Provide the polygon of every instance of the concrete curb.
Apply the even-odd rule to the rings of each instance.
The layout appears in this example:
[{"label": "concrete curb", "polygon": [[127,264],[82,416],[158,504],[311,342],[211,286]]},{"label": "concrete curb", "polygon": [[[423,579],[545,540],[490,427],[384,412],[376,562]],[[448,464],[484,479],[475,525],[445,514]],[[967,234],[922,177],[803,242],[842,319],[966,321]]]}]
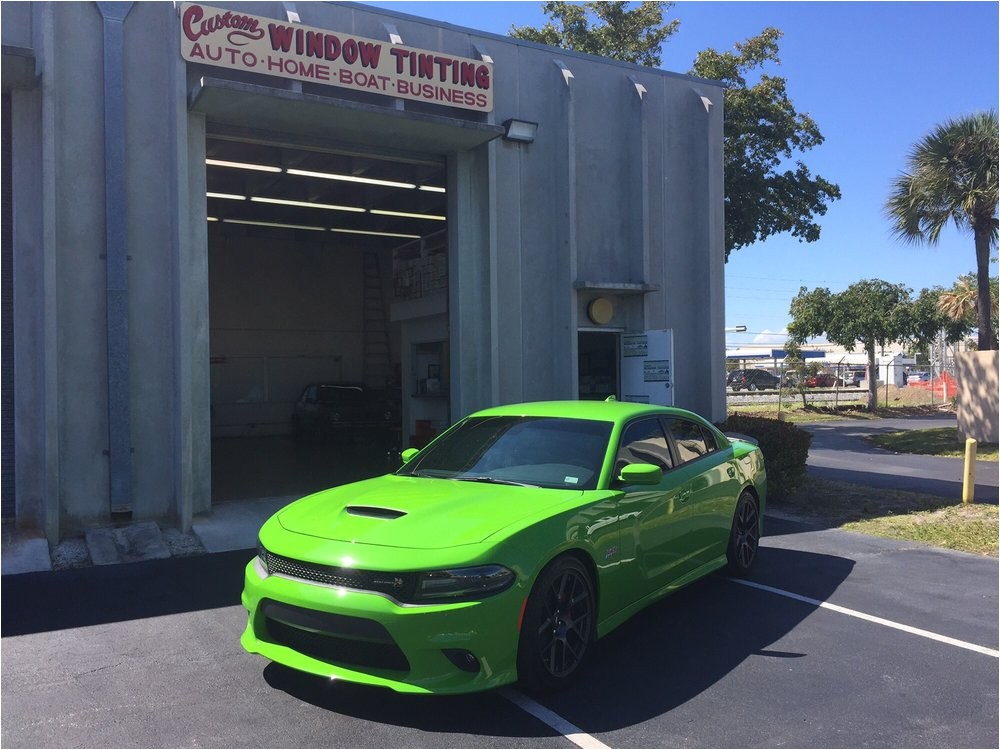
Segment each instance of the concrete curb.
[{"label": "concrete curb", "polygon": [[216,504],[211,513],[196,519],[190,533],[185,534],[176,529],[162,529],[154,521],[140,522],[118,527],[111,526],[88,529],[82,538],[66,539],[51,550],[44,537],[19,531],[11,524],[3,524],[3,544],[0,548],[0,574],[9,575],[102,565],[107,565],[255,548],[260,526],[280,508],[295,500],[298,496],[262,498],[240,502],[225,502]]}]

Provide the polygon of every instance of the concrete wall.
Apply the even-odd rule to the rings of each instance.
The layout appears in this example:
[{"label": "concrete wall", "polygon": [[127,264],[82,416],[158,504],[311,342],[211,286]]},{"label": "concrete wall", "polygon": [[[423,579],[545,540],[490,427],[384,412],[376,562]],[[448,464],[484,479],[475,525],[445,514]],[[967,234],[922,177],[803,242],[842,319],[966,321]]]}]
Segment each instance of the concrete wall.
[{"label": "concrete wall", "polygon": [[[18,524],[43,528],[51,540],[85,526],[107,521],[109,512],[109,433],[105,188],[105,127],[104,92],[104,22],[95,3],[3,4],[4,39],[22,37],[27,25],[39,72],[39,87],[19,95],[14,111],[17,163],[15,167],[15,244],[22,268],[15,292],[15,324],[20,348],[17,365]],[[187,230],[188,142],[183,63],[178,59],[169,5],[136,3],[124,23],[125,157],[121,191],[126,196],[130,441],[133,516],[139,518],[182,520],[182,507],[206,503],[207,476],[199,488],[180,479],[178,467],[193,468],[179,453],[193,445],[190,396],[181,402],[195,368],[180,372],[191,346],[207,318],[199,319],[196,310],[206,310],[207,296],[184,297],[191,286],[207,288],[203,265],[189,257],[180,233]],[[187,282],[194,271],[203,281]],[[188,327],[178,335],[180,320]]]},{"label": "concrete wall", "polygon": [[1000,371],[1000,354],[996,351],[957,353],[955,359],[959,392],[957,408],[959,436],[963,438],[971,437],[976,440],[997,443],[1000,431],[1000,383],[997,376]]},{"label": "concrete wall", "polygon": [[[465,152],[442,146],[449,173],[449,291],[447,317],[429,322],[434,331],[447,330],[451,365],[450,418],[489,404],[544,398],[575,398],[577,386],[577,330],[591,325],[580,314],[601,285],[619,285],[618,312],[609,329],[674,329],[676,402],[717,420],[723,416],[722,88],[708,82],[566,52],[358,5],[310,2],[297,7],[302,23],[387,40],[386,22],[394,24],[407,45],[471,57],[483,50],[494,59],[496,108],[490,116],[383,98],[211,68],[211,74],[265,86],[476,122],[499,123],[512,117],[540,123],[532,145],[494,141]],[[12,92],[14,159],[17,503],[19,524],[42,527],[51,539],[109,518],[109,426],[105,195],[105,128],[104,91],[104,23],[96,3],[3,3],[3,42],[33,49],[40,78],[36,89]],[[126,213],[128,374],[132,517],[187,524],[210,505],[210,403],[209,260],[204,197],[206,115],[188,110],[188,89],[206,70],[184,64],[179,55],[178,5],[136,2],[124,21],[122,54],[125,158],[121,186]],[[283,3],[219,3],[223,7],[285,19]],[[405,345],[424,338],[427,323],[400,321]]]}]

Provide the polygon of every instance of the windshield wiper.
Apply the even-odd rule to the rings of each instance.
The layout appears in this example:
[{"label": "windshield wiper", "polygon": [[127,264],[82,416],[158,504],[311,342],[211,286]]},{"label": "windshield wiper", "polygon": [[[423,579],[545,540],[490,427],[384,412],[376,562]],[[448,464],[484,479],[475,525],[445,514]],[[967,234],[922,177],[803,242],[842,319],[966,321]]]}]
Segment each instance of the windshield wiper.
[{"label": "windshield wiper", "polygon": [[537,487],[537,485],[509,480],[483,475],[467,475],[465,476],[457,476],[451,478],[457,481],[466,481],[526,487]]}]

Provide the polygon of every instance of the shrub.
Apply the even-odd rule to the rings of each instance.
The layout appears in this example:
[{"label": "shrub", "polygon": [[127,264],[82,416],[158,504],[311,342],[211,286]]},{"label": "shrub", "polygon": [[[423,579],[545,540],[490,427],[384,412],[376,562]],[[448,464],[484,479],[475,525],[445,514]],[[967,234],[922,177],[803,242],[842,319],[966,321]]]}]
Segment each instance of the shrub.
[{"label": "shrub", "polygon": [[724,432],[740,433],[755,438],[763,454],[768,482],[768,496],[772,498],[785,497],[797,488],[806,475],[806,463],[812,435],[794,425],[771,418],[734,414],[716,426]]}]

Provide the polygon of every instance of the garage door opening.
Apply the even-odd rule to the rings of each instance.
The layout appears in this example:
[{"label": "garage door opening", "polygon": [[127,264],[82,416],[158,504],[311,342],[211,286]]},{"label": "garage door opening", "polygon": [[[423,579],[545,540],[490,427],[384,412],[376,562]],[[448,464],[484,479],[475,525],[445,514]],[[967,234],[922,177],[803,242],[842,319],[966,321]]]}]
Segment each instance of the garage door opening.
[{"label": "garage door opening", "polygon": [[[432,301],[447,298],[446,170],[444,160],[388,158],[339,150],[212,136],[206,140],[213,501],[299,495],[382,473],[392,466],[417,423],[409,402],[418,389],[413,352],[447,348],[447,308]],[[446,388],[440,365],[421,355],[421,387],[436,397]]]}]

